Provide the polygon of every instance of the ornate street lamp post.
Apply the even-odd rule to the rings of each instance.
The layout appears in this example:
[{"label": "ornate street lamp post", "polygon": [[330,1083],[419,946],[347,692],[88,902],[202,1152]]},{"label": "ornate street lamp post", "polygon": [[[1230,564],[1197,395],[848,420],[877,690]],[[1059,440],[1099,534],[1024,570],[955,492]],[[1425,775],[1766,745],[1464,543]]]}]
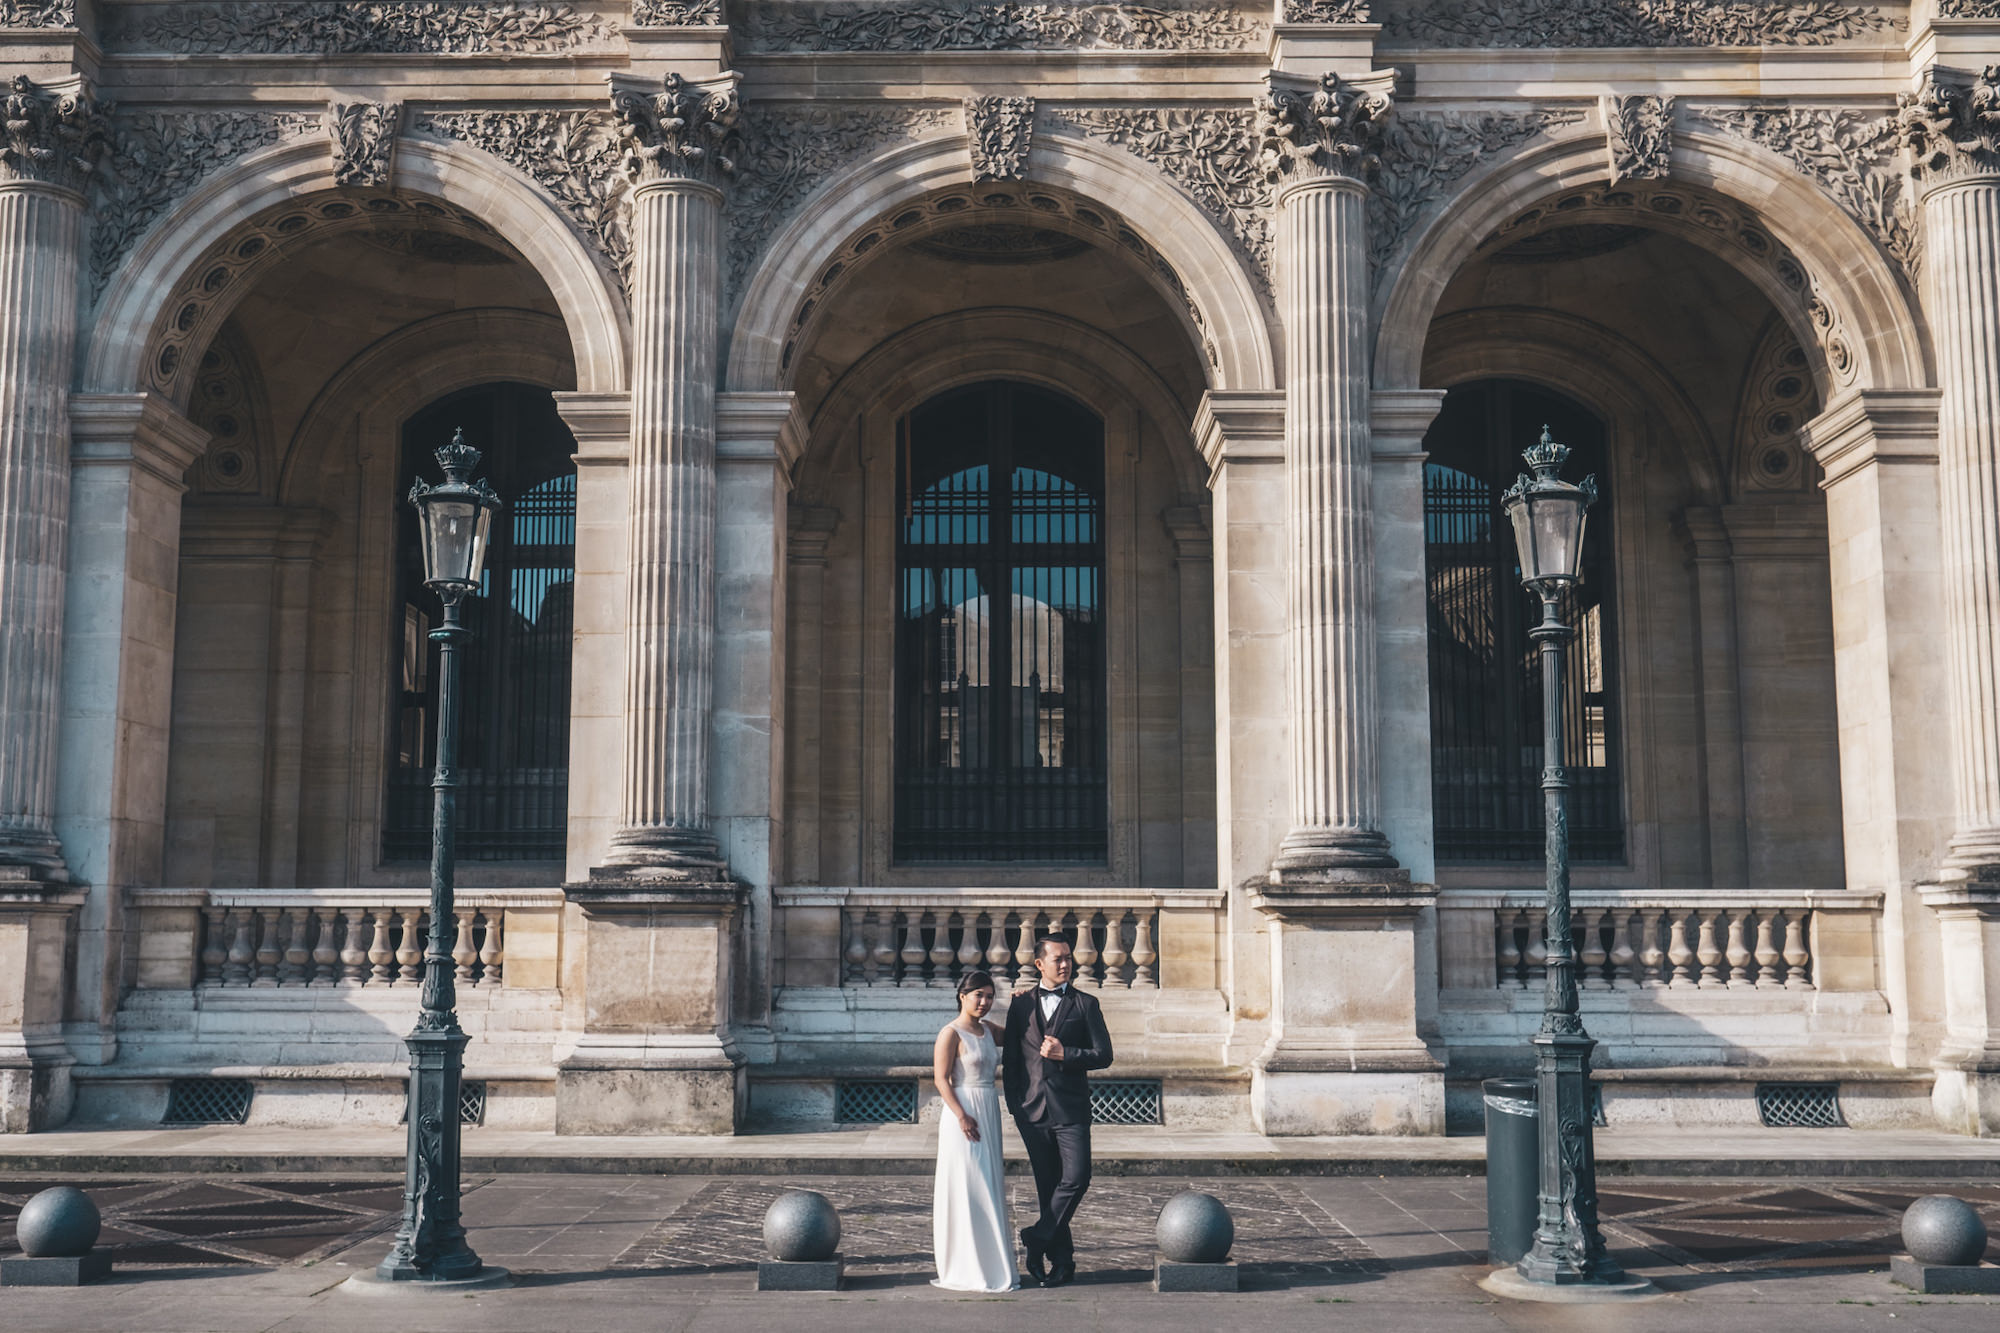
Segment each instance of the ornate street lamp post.
[{"label": "ornate street lamp post", "polygon": [[443,621],[428,637],[439,645],[438,708],[435,766],[430,923],[417,1025],[407,1038],[411,1061],[404,1216],[391,1251],[374,1272],[376,1282],[494,1286],[506,1281],[505,1270],[486,1268],[467,1242],[461,1222],[460,1098],[466,1037],[455,1013],[454,966],[455,920],[454,903],[456,762],[458,721],[459,647],[471,634],[461,621],[461,601],[479,588],[493,516],[502,504],[484,480],[467,480],[482,456],[459,432],[435,453],[446,479],[438,486],[415,482],[408,497],[419,513],[426,584],[443,602]]},{"label": "ornate street lamp post", "polygon": [[1487,1280],[1491,1290],[1519,1298],[1553,1300],[1619,1299],[1654,1295],[1651,1282],[1627,1276],[1609,1256],[1598,1228],[1589,1069],[1594,1042],[1585,1032],[1580,1015],[1571,919],[1562,708],[1564,648],[1573,631],[1561,621],[1559,598],[1564,588],[1579,583],[1587,510],[1597,497],[1594,477],[1576,486],[1558,478],[1570,449],[1554,441],[1546,426],[1538,443],[1522,455],[1536,475],[1519,477],[1501,500],[1514,529],[1524,585],[1542,600],[1542,620],[1529,633],[1540,649],[1543,692],[1546,855],[1546,985],[1542,1025],[1532,1041],[1536,1051],[1540,1161],[1539,1217],[1533,1246],[1513,1270],[1501,1269]]}]

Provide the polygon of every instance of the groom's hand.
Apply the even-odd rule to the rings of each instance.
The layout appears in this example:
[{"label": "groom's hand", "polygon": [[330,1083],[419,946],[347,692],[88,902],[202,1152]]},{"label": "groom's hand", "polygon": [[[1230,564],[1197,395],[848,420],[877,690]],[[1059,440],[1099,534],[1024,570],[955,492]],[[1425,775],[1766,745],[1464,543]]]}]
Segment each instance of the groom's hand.
[{"label": "groom's hand", "polygon": [[1052,1035],[1045,1035],[1040,1046],[1040,1054],[1045,1058],[1059,1061],[1064,1058],[1064,1049],[1062,1043]]}]

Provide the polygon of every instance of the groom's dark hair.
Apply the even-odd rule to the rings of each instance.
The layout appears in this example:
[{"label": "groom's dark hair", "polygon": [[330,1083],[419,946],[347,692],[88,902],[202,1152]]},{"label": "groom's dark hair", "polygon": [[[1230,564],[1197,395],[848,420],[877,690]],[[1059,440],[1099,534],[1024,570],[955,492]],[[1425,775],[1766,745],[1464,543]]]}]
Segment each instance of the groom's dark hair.
[{"label": "groom's dark hair", "polygon": [[1061,944],[1067,947],[1074,947],[1068,936],[1060,933],[1043,934],[1036,939],[1035,956],[1038,960],[1047,953],[1047,946],[1054,944]]}]

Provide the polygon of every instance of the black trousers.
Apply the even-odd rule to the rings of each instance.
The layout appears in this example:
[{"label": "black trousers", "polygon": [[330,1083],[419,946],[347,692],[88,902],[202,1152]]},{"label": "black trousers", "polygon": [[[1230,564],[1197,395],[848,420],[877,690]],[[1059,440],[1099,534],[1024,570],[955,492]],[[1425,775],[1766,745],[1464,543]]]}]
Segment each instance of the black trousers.
[{"label": "black trousers", "polygon": [[1035,1123],[1019,1117],[1015,1118],[1032,1168],[1040,1209],[1038,1220],[1025,1231],[1033,1235],[1052,1263],[1072,1261],[1074,1250],[1070,1222],[1091,1180],[1090,1125]]}]

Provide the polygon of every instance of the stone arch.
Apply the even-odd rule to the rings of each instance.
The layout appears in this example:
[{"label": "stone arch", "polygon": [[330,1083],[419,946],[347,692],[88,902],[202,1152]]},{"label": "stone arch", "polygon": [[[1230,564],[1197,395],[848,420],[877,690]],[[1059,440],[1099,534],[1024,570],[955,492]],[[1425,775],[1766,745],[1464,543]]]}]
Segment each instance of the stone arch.
[{"label": "stone arch", "polygon": [[[1256,278],[1203,210],[1161,175],[1123,150],[1055,132],[1035,137],[1023,188],[1065,192],[1126,223],[1139,240],[1162,258],[1206,326],[1201,331],[1214,349],[1213,361],[1204,354],[1212,389],[1268,390],[1277,384],[1276,335]],[[729,348],[725,385],[731,390],[754,391],[786,388],[785,345],[799,311],[830,262],[874,224],[940,189],[971,186],[967,139],[952,134],[890,149],[830,179],[803,203],[766,250],[747,282]]]},{"label": "stone arch", "polygon": [[[591,392],[622,392],[627,378],[629,323],[623,297],[613,280],[540,191],[493,158],[460,145],[404,138],[398,142],[394,192],[334,192],[327,143],[315,138],[286,143],[258,153],[202,182],[176,210],[144,236],[104,291],[84,354],[79,386],[86,392],[119,393],[146,391],[186,394],[177,357],[160,382],[159,354],[171,329],[192,344],[191,330],[175,328],[182,319],[217,328],[250,284],[238,280],[260,261],[271,262],[283,250],[257,224],[277,228],[287,207],[305,204],[310,196],[359,204],[363,221],[369,199],[431,200],[437,225],[497,238],[515,251],[545,283],[564,318],[580,389]],[[220,299],[190,303],[175,297],[200,287],[210,260],[231,255]],[[267,242],[250,256],[234,253],[252,237]],[[339,223],[320,208],[312,225]]]},{"label": "stone arch", "polygon": [[[1804,296],[1791,295],[1777,267],[1748,262],[1747,249],[1712,228],[1675,225],[1635,208],[1625,220],[1681,236],[1729,262],[1770,297],[1806,345],[1821,349],[1815,368],[1823,400],[1849,388],[1893,389],[1924,386],[1931,378],[1929,347],[1912,292],[1887,256],[1860,226],[1806,178],[1762,149],[1728,137],[1677,128],[1668,179],[1623,183],[1620,190],[1697,190],[1742,208],[1804,267]],[[1544,143],[1473,176],[1412,242],[1377,296],[1374,374],[1378,388],[1419,387],[1428,324],[1447,284],[1508,223],[1556,195],[1611,184],[1602,137],[1592,133]],[[1838,342],[1848,361],[1827,354]]]}]

